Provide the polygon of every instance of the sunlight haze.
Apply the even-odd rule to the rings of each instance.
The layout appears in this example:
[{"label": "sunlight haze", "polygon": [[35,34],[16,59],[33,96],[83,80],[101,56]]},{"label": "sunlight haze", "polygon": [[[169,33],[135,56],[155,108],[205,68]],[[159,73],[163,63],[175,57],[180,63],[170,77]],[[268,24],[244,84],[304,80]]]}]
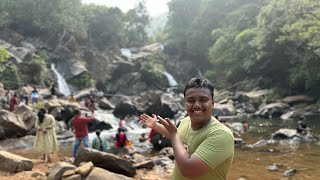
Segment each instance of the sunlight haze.
[{"label": "sunlight haze", "polygon": [[[81,1],[85,4],[88,4],[93,3],[99,5],[105,5],[109,7],[118,7],[124,12],[126,12],[131,9],[134,8],[137,3],[141,1],[139,0],[83,0]],[[146,4],[146,6],[151,17],[152,16],[156,16],[163,13],[168,12],[168,8],[167,3],[171,0],[145,0]]]}]

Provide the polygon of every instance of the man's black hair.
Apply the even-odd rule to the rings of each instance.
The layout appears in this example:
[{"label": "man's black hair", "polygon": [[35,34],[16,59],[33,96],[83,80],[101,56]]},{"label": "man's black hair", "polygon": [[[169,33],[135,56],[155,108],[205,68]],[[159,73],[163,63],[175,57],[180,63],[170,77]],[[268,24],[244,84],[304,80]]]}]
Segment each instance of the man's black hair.
[{"label": "man's black hair", "polygon": [[74,111],[74,115],[76,115],[81,112],[80,109],[76,108]]},{"label": "man's black hair", "polygon": [[210,82],[209,80],[203,77],[195,77],[191,79],[190,79],[186,86],[184,90],[184,96],[186,95],[186,91],[191,88],[206,88],[210,90],[212,98],[213,100],[214,94],[214,87]]},{"label": "man's black hair", "polygon": [[100,136],[101,132],[100,130],[96,130],[96,132],[95,132],[97,136]]}]

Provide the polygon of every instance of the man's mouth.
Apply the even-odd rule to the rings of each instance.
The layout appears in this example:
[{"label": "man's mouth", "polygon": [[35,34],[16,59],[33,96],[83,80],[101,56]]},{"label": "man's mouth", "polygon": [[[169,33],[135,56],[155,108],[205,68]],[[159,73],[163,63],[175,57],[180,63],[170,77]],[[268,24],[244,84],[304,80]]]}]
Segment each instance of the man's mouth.
[{"label": "man's mouth", "polygon": [[196,110],[198,111],[193,111],[194,114],[200,114],[204,111],[200,110]]}]

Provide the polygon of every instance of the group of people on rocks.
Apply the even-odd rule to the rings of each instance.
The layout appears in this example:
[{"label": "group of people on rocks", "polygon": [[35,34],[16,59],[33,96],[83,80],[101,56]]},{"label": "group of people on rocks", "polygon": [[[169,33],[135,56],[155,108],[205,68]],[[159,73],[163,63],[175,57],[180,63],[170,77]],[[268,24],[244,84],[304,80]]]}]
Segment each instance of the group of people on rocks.
[{"label": "group of people on rocks", "polygon": [[[200,77],[196,77],[189,80],[184,90],[185,109],[188,115],[180,121],[178,127],[168,118],[164,118],[155,114],[150,115],[144,114],[140,115],[138,119],[147,127],[152,128],[149,137],[151,141],[156,134],[160,134],[158,142],[165,138],[169,140],[172,146],[175,158],[175,166],[173,170],[171,179],[176,180],[183,180],[192,179],[196,180],[211,179],[221,180],[226,179],[234,157],[234,137],[226,122],[220,121],[212,115],[214,104],[214,87],[206,78]],[[53,116],[46,113],[46,109],[39,109],[38,116],[35,126],[37,131],[34,147],[37,152],[42,153],[44,161],[50,161],[50,154],[58,150],[57,138],[55,132],[55,120]],[[73,151],[73,156],[77,156],[78,148],[82,142],[85,147],[89,147],[88,127],[88,123],[94,121],[94,108],[88,105],[91,112],[91,116],[83,116],[77,108],[71,122],[73,131],[75,135],[75,139]],[[119,121],[118,131],[114,138],[116,142],[115,146],[120,148],[131,145],[126,135],[124,127],[127,120],[124,119]],[[92,142],[92,148],[102,151],[106,151],[108,147],[105,139],[101,135],[101,131],[97,130]],[[305,132],[307,128],[305,124],[300,123],[296,131]],[[144,142],[148,139],[145,134],[141,134],[139,141]],[[244,121],[242,126],[245,132],[249,127],[248,122]]]},{"label": "group of people on rocks", "polygon": [[[172,180],[193,179],[225,179],[232,164],[234,153],[234,140],[232,131],[212,116],[214,103],[213,98],[213,85],[207,79],[197,77],[191,79],[186,86],[184,90],[185,104],[185,109],[188,116],[182,119],[177,128],[170,119],[161,117],[155,114],[151,116],[144,114],[140,115],[139,120],[147,127],[151,128],[150,136],[155,136],[157,133],[169,140],[172,145],[175,158],[175,165],[172,175]],[[58,150],[57,139],[55,132],[55,122],[54,117],[46,113],[45,109],[39,109],[38,116],[36,123],[36,128],[37,132],[34,147],[37,152],[42,153],[45,161],[50,161],[50,154]],[[92,116],[83,116],[79,110],[75,110],[75,114],[71,121],[73,131],[75,135],[75,139],[73,151],[73,156],[77,156],[78,148],[82,142],[85,147],[89,147],[88,127],[88,123],[94,121],[94,112],[92,109]],[[119,126],[118,132],[115,136],[116,141],[115,146],[120,148],[130,145],[124,129]],[[92,143],[92,147],[102,151],[106,150],[107,146],[101,135],[101,131],[97,131]],[[145,133],[139,140],[146,141]]]},{"label": "group of people on rocks", "polygon": [[4,97],[2,98],[1,99],[1,107],[4,108],[5,108],[7,104],[9,107],[9,111],[13,112],[14,111],[16,110],[19,105],[24,104],[29,105],[29,100],[31,97],[31,102],[33,106],[39,102],[39,93],[36,87],[33,87],[33,89],[29,95],[27,85],[25,85],[20,89],[19,93],[15,92],[12,92],[12,91],[8,89],[5,93]]}]

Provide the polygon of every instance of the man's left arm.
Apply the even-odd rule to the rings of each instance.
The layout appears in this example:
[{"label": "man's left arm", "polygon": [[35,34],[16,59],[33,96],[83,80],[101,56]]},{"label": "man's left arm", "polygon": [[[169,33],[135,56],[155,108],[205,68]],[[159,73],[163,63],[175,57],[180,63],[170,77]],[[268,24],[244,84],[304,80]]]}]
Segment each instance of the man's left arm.
[{"label": "man's left arm", "polygon": [[180,171],[181,172],[183,176],[190,178],[202,175],[209,171],[210,170],[210,166],[209,166],[195,155],[193,154],[192,153],[191,157],[185,148],[178,134],[175,135],[171,137],[171,142],[175,156],[175,159]]},{"label": "man's left arm", "polygon": [[210,166],[209,166],[194,154],[190,155],[185,148],[180,137],[178,135],[176,126],[172,123],[170,119],[166,118],[164,119],[160,117],[159,121],[168,132],[169,138],[170,138],[175,157],[175,160],[177,164],[179,169],[183,176],[190,178],[204,174],[210,170]]}]

